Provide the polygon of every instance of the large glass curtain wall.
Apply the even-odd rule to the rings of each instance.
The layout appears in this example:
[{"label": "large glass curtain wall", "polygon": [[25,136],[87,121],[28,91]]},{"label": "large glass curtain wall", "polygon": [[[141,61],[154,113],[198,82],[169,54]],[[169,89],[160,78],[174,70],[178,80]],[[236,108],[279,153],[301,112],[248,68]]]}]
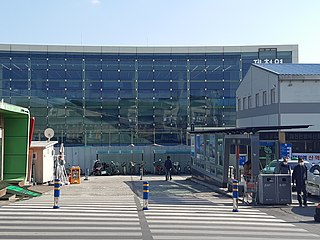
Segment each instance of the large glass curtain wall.
[{"label": "large glass curtain wall", "polygon": [[253,60],[257,58],[258,54],[235,53],[217,54],[116,54],[29,52],[0,52],[0,95],[6,102],[29,108],[31,113],[36,119],[34,139],[44,139],[43,132],[48,127],[55,129],[55,139],[63,141],[67,144],[95,145],[188,144],[186,128],[193,124],[197,127],[218,127],[235,126],[235,92],[240,82]]}]

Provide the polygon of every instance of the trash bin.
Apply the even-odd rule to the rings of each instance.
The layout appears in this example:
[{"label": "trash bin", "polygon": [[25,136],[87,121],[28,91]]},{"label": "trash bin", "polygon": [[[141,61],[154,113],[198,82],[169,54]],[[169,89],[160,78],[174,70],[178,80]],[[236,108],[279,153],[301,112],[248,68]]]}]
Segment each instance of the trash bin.
[{"label": "trash bin", "polygon": [[258,186],[259,192],[259,203],[262,204],[288,204],[292,203],[292,196],[291,179],[291,175],[289,174],[260,174],[259,177],[259,182]]},{"label": "trash bin", "polygon": [[277,193],[277,203],[280,204],[291,204],[292,202],[292,193],[291,178],[291,174],[277,174],[276,176],[277,190],[276,195]]},{"label": "trash bin", "polygon": [[264,204],[275,204],[277,203],[276,192],[276,175],[274,174],[260,174],[258,178],[259,199],[259,203]]}]

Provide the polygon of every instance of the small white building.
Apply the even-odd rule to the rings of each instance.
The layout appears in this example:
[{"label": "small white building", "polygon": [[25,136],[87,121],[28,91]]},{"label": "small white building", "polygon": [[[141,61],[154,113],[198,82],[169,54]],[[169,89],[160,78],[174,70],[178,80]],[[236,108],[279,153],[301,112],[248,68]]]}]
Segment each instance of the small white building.
[{"label": "small white building", "polygon": [[[54,145],[58,143],[57,141],[32,141],[31,144],[29,154],[29,158],[32,166],[32,168],[31,168],[35,175],[33,176],[36,183],[45,183],[50,181],[53,180],[54,164],[54,155],[55,157]],[[32,164],[33,160],[34,164]]]},{"label": "small white building", "polygon": [[[293,151],[308,153],[320,153],[320,64],[253,64],[236,91],[237,120],[236,121],[237,127],[268,126],[301,125],[308,124],[313,126],[306,129],[285,130],[285,141],[293,144]],[[271,132],[268,139],[272,139]]]}]

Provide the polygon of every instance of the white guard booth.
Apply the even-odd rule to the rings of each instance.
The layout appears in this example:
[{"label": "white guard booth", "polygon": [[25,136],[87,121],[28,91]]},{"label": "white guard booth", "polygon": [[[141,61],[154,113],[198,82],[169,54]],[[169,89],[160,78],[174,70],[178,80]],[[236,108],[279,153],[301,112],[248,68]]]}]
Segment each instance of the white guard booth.
[{"label": "white guard booth", "polygon": [[30,153],[30,160],[31,158],[33,163],[32,166],[33,166],[32,171],[32,177],[34,177],[33,181],[40,184],[52,181],[53,180],[54,162],[55,151],[54,150],[54,145],[58,143],[57,141],[33,141],[31,142]]}]

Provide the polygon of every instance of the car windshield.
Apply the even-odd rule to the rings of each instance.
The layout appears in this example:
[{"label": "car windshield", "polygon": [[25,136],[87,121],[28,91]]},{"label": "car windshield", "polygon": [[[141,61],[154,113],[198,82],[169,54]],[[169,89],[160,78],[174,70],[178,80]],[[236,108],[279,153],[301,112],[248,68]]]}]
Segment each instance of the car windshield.
[{"label": "car windshield", "polygon": [[[279,164],[283,161],[281,160],[275,160],[271,161],[267,166],[266,164],[266,169],[275,168],[276,168],[278,163]],[[293,169],[297,164],[298,166],[298,161],[296,161],[292,160],[288,162],[288,163],[290,167],[292,171]],[[308,170],[313,166],[308,162],[304,161],[304,163],[306,166]]]},{"label": "car windshield", "polygon": [[289,165],[292,170],[293,170],[293,169],[297,164],[298,166],[298,162],[289,162]]},{"label": "car windshield", "polygon": [[[266,167],[268,168],[272,167],[276,167],[277,165],[277,160],[274,160],[270,162]],[[279,160],[279,162],[280,162],[280,161]]]}]

